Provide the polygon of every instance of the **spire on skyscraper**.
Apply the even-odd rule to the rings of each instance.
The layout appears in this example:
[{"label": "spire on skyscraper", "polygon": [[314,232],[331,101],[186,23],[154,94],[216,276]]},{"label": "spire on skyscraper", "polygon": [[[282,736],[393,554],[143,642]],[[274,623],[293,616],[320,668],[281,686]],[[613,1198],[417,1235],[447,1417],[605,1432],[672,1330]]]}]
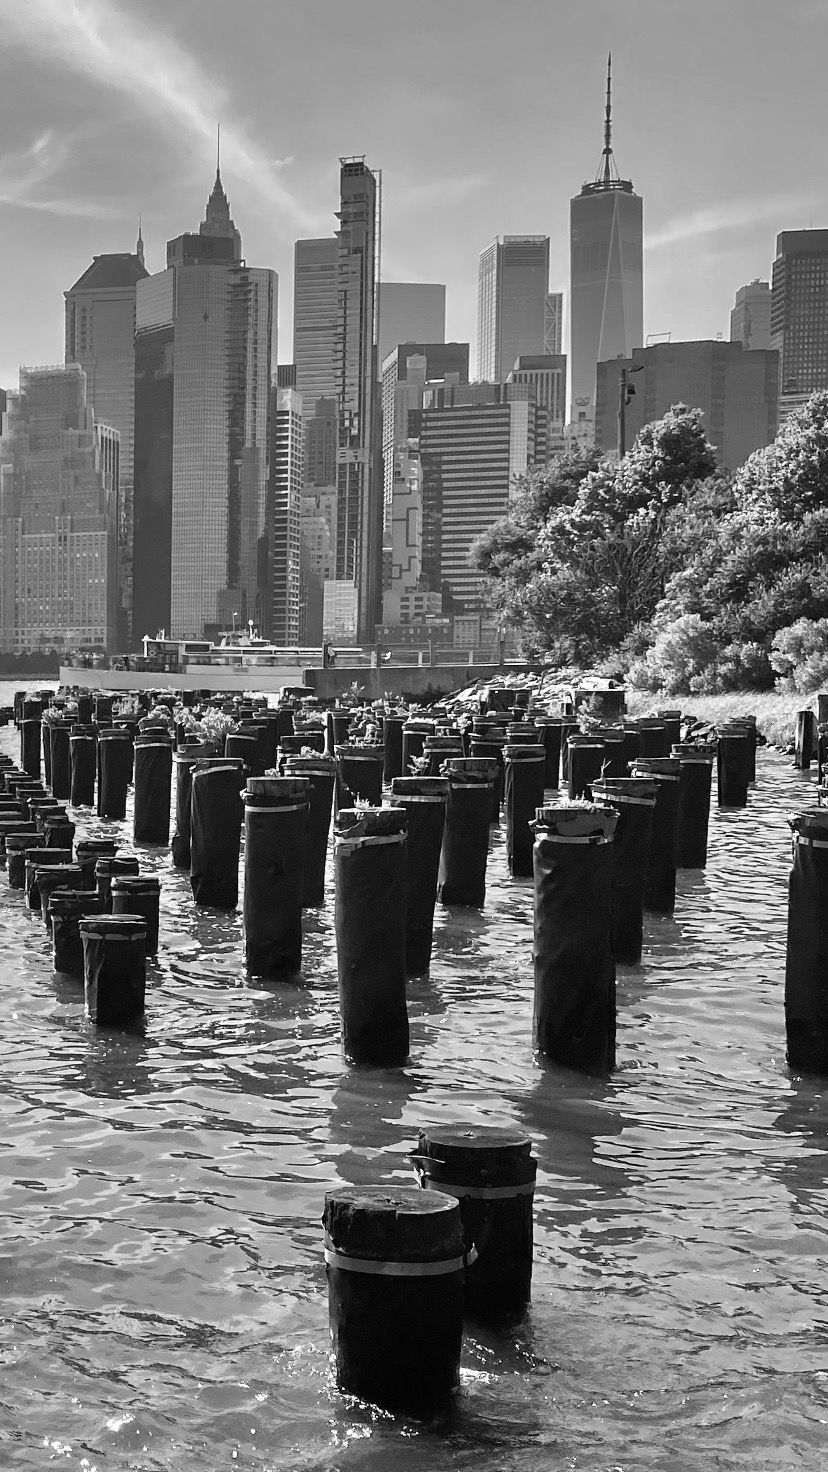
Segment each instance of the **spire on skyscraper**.
[{"label": "spire on skyscraper", "polygon": [[142,266],[145,266],[144,245],[142,235],[142,217],[139,213],[139,224],[138,235],[136,245],[136,254]]},{"label": "spire on skyscraper", "polygon": [[632,182],[620,178],[614,158],[612,143],[612,58],[609,52],[607,62],[607,80],[604,127],[604,145],[598,170],[593,182],[583,184],[582,193],[591,193],[599,191],[620,190],[629,193],[633,192]]},{"label": "spire on skyscraper", "polygon": [[241,259],[241,237],[231,216],[229,201],[222,183],[220,171],[220,124],[217,124],[217,135],[216,176],[212,191],[207,202],[205,218],[199,226],[199,233],[203,236],[208,236],[234,239],[236,243],[236,259]]}]

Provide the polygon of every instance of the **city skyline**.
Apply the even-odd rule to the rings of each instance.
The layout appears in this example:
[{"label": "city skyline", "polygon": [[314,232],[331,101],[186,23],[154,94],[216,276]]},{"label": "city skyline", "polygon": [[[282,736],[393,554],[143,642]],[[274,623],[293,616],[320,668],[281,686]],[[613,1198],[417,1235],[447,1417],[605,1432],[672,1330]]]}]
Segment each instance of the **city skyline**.
[{"label": "city skyline", "polygon": [[[216,122],[222,123],[222,168],[250,258],[280,275],[280,358],[289,359],[294,241],[329,234],[340,154],[363,153],[383,175],[383,279],[446,282],[446,338],[476,344],[477,260],[496,234],[549,234],[551,289],[568,287],[568,201],[594,173],[600,155],[605,57],[613,50],[615,143],[623,171],[645,198],[645,335],[671,331],[674,339],[726,336],[735,290],[757,276],[768,279],[779,231],[823,225],[828,213],[812,113],[822,46],[828,39],[828,6],[801,0],[795,33],[778,9],[752,0],[702,1],[684,35],[676,36],[677,7],[645,0],[620,12],[606,0],[594,0],[586,27],[581,12],[554,14],[537,0],[521,0],[521,28],[485,0],[461,0],[447,12],[425,0],[417,32],[407,39],[407,78],[386,63],[397,19],[372,0],[356,0],[346,15],[318,0],[294,8],[248,0],[232,17],[209,1],[178,0],[171,18],[157,0],[115,4],[110,0],[33,0],[17,8],[3,0],[0,9],[5,44],[0,200],[4,224],[3,338],[0,383],[13,389],[20,364],[60,361],[63,291],[97,253],[131,250],[141,213],[149,271],[163,269],[163,244],[203,202],[203,182],[214,156]],[[429,93],[427,128],[411,127],[412,110],[423,85]],[[313,43],[313,84],[297,60]]]}]

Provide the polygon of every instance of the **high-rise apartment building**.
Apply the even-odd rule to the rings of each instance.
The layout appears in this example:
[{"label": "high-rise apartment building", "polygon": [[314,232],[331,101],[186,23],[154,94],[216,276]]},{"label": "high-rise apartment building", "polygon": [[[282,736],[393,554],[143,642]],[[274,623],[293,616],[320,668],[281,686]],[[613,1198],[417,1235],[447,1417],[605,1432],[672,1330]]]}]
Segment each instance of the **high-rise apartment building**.
[{"label": "high-rise apartment building", "polygon": [[[336,579],[356,589],[357,638],[371,641],[380,610],[382,533],[382,484],[380,466],[376,349],[377,180],[361,156],[341,159],[338,248],[337,390],[338,412]],[[338,625],[345,600],[331,595],[331,608],[336,607]]]},{"label": "high-rise apartment building", "polygon": [[559,450],[564,448],[564,426],[566,414],[566,390],[567,362],[566,355],[548,353],[537,357],[521,356],[507,377],[507,383],[530,385],[534,390],[535,402],[546,411],[548,418],[549,450]]},{"label": "high-rise apartment building", "polygon": [[296,368],[296,389],[302,396],[305,419],[313,417],[317,399],[335,397],[338,389],[337,349],[339,246],[336,235],[327,238],[297,241],[295,245],[294,273],[293,361]]},{"label": "high-rise apartment building", "polygon": [[300,529],[300,615],[299,642],[303,647],[320,645],[323,640],[323,614],[324,584],[335,578],[336,487],[313,488],[306,484],[305,491],[301,501]]},{"label": "high-rise apartment building", "polygon": [[382,363],[382,434],[384,525],[386,534],[390,527],[396,470],[395,465],[395,449],[407,441],[409,414],[422,409],[424,387],[427,382],[447,380],[467,385],[469,377],[469,343],[434,341],[405,341],[395,344]]},{"label": "high-rise apartment building", "polygon": [[118,433],[110,427],[97,426],[87,398],[85,371],[73,364],[59,367],[21,369],[19,391],[10,393],[0,436],[0,651],[19,654],[55,647],[68,651],[91,646],[116,649],[117,565]]},{"label": "high-rise apartment building", "polygon": [[378,287],[378,343],[377,360],[380,370],[387,355],[400,343],[411,341],[435,343],[444,343],[445,337],[446,285],[430,283],[402,283],[381,281]]},{"label": "high-rise apartment building", "polygon": [[476,384],[467,386],[435,386],[426,390],[418,440],[422,506],[421,578],[425,589],[443,593],[443,611],[476,613],[481,609],[480,576],[470,564],[470,549],[478,536],[507,512],[515,478],[546,459],[546,415],[534,401],[533,389],[527,385]]},{"label": "high-rise apartment building", "polygon": [[769,282],[757,279],[738,289],[730,318],[730,341],[740,343],[744,349],[771,349],[771,294]]},{"label": "high-rise apartment building", "polygon": [[779,352],[779,416],[781,422],[790,410],[816,390],[828,388],[828,228],[781,232],[777,238],[777,253],[773,266],[771,312],[771,344]]},{"label": "high-rise apartment building", "polygon": [[478,280],[478,343],[477,376],[480,381],[504,382],[519,355],[541,355],[546,349],[548,312],[552,323],[550,330],[554,333],[554,302],[549,293],[549,237],[528,235],[499,237],[480,254]]},{"label": "high-rise apartment building", "polygon": [[778,356],[773,350],[744,350],[740,343],[705,340],[659,344],[635,350],[630,358],[598,364],[595,438],[598,448],[608,454],[616,449],[620,370],[635,368],[634,393],[626,409],[626,444],[631,445],[639,429],[663,416],[673,404],[682,403],[703,410],[705,432],[716,450],[720,465],[735,470],[756,450],[770,443],[776,435]]},{"label": "high-rise apartment building", "polygon": [[574,437],[590,440],[594,432],[596,378],[596,363],[619,357],[628,358],[643,342],[643,201],[634,191],[632,181],[618,177],[611,144],[611,71],[608,67],[604,144],[601,163],[596,180],[584,184],[570,204],[570,420]]},{"label": "high-rise apartment building", "polygon": [[134,642],[163,626],[173,638],[199,637],[230,625],[234,618],[264,626],[270,593],[267,584],[267,513],[270,385],[275,360],[277,277],[273,271],[248,267],[241,255],[241,241],[218,173],[198,234],[185,234],[167,244],[167,270],[139,281],[136,288],[135,414]]},{"label": "high-rise apartment building", "polygon": [[88,401],[97,420],[118,430],[120,445],[120,482],[118,513],[118,579],[119,601],[117,641],[121,648],[130,648],[132,632],[132,580],[134,420],[135,363],[134,351],[136,284],[148,275],[144,260],[143,245],[140,232],[135,252],[98,255],[65,295],[65,363],[78,363],[86,373]]},{"label": "high-rise apartment building", "polygon": [[298,645],[300,629],[300,524],[304,476],[304,437],[301,396],[294,389],[275,386],[271,392],[271,429],[268,554],[271,577],[270,615],[265,624],[265,632],[276,644],[289,647]]}]

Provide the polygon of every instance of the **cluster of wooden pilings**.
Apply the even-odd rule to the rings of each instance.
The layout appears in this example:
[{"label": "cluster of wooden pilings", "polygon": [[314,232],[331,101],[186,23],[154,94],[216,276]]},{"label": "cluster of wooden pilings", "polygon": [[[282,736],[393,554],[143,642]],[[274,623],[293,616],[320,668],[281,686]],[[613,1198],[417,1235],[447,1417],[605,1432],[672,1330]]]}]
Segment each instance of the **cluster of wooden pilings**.
[{"label": "cluster of wooden pilings", "polygon": [[[238,906],[240,854],[244,852],[242,913],[245,959],[249,974],[273,981],[297,977],[302,967],[303,909],[325,904],[326,868],[333,820],[334,908],[342,1038],[345,1055],[356,1065],[400,1067],[410,1054],[406,982],[430,970],[435,906],[484,906],[490,833],[504,815],[509,875],[534,882],[534,1047],[564,1067],[606,1075],[615,1066],[616,966],[641,962],[645,915],[674,913],[677,870],[705,868],[713,783],[720,808],[745,808],[756,777],[757,726],[752,718],[707,727],[668,709],[642,720],[578,721],[572,713],[532,710],[520,691],[504,709],[410,711],[354,705],[319,709],[307,702],[224,701],[217,709],[233,726],[216,735],[206,697],[189,713],[148,699],[126,716],[109,699],[16,703],[21,762],[0,758],[0,841],[10,886],[23,888],[52,931],[55,970],[83,979],[87,1016],[99,1025],[130,1025],[144,1013],[146,959],[159,945],[159,883],[108,839],[77,836],[84,810],[123,823],[133,785],[133,837],[140,844],[171,845],[173,865],[188,871],[195,903],[230,911]],[[530,1139],[516,1131],[458,1127],[422,1132],[411,1156],[418,1186],[329,1191],[323,1215],[331,1329],[339,1387],[391,1408],[425,1412],[440,1404],[457,1383],[464,1319],[514,1317],[530,1301],[534,1170]],[[789,819],[793,839],[785,994],[788,1058],[792,1068],[828,1074],[828,699],[823,720],[803,711],[797,724],[796,766],[819,765],[815,802]]]}]

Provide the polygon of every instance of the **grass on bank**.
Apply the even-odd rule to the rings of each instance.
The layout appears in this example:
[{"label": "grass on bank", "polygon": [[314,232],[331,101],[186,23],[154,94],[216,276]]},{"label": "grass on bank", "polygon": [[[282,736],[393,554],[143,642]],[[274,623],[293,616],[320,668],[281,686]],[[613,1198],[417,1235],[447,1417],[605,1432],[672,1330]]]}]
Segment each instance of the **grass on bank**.
[{"label": "grass on bank", "polygon": [[627,695],[627,710],[631,716],[642,716],[660,708],[681,709],[683,715],[692,715],[701,720],[716,722],[746,714],[756,714],[757,728],[765,737],[769,744],[784,750],[793,745],[797,712],[811,708],[816,714],[818,706],[817,696],[787,693],[749,691],[707,696],[666,696],[640,691],[630,690]]}]

